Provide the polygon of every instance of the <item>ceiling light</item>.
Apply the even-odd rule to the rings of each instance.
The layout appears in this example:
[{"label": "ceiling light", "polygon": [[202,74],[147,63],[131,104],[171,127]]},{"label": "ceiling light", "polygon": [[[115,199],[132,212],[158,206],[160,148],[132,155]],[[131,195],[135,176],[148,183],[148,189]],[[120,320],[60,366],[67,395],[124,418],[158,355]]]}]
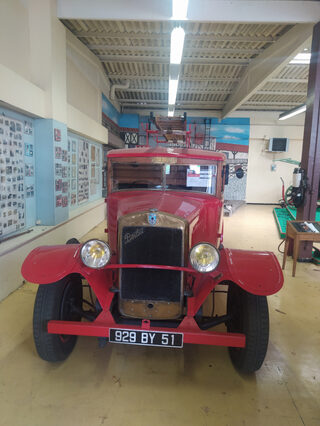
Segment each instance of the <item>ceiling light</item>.
[{"label": "ceiling light", "polygon": [[179,64],[181,63],[183,48],[184,44],[185,32],[182,27],[177,27],[172,30],[171,35],[170,56],[170,63],[173,64]]},{"label": "ceiling light", "polygon": [[170,105],[174,105],[175,103],[177,93],[178,83],[178,79],[174,80],[170,79],[169,82],[169,87],[168,104]]},{"label": "ceiling light", "polygon": [[308,64],[310,63],[311,53],[298,53],[290,62],[290,64]]},{"label": "ceiling light", "polygon": [[172,18],[170,19],[177,20],[185,20],[187,19],[188,1],[189,0],[172,0]]},{"label": "ceiling light", "polygon": [[168,117],[173,117],[174,115],[174,110],[168,110]]},{"label": "ceiling light", "polygon": [[295,108],[285,112],[281,114],[280,113],[279,120],[284,120],[299,114],[305,112],[306,110],[306,103]]}]

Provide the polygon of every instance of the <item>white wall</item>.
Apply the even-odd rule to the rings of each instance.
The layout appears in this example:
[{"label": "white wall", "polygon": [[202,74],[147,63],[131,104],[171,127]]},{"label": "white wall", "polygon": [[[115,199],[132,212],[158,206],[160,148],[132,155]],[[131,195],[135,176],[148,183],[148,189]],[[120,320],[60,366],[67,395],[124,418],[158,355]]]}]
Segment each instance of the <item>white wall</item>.
[{"label": "white wall", "polygon": [[8,1],[0,1],[0,62],[6,67],[17,73],[29,81],[31,78],[30,63],[30,38],[28,14],[28,10],[24,3],[18,0],[12,0]]},{"label": "white wall", "polygon": [[[18,109],[24,113],[43,118],[52,118],[64,123],[73,131],[104,144],[108,143],[108,131],[101,125],[102,105],[102,92],[108,97],[110,90],[110,84],[97,57],[75,37],[65,27],[56,17],[56,0],[11,0],[0,2],[0,101],[13,109]],[[117,102],[115,106],[119,109]]]},{"label": "white wall", "polygon": [[[69,57],[67,60],[67,100],[68,104],[78,109],[83,113],[92,119],[96,121],[101,121],[101,102],[98,101],[99,97],[101,98],[101,91],[94,87],[91,83],[86,77],[76,66]],[[100,105],[100,111],[98,110]]]},{"label": "white wall", "polygon": [[[250,117],[250,131],[246,199],[246,203],[278,203],[282,196],[281,187],[282,189],[281,177],[285,180],[285,189],[292,184],[292,177],[293,171],[296,166],[274,160],[290,158],[299,162],[301,159],[305,114],[301,114],[286,120],[278,120],[280,112],[276,112],[262,111],[258,112],[248,111],[239,111],[231,114],[230,117]],[[274,153],[266,152],[269,139],[273,137],[285,137],[289,138],[289,148],[288,152],[282,153]],[[276,164],[276,171],[271,171],[271,164]]]},{"label": "white wall", "polygon": [[[292,184],[292,174],[295,166],[287,163],[280,162],[275,160],[290,158],[294,160],[300,161],[301,157],[304,125],[304,114],[282,121],[277,120],[280,113],[260,112],[250,113],[250,134],[247,183],[246,200],[249,203],[278,203],[282,196],[281,191],[282,184],[280,178],[284,179],[286,188]],[[266,152],[268,142],[271,137],[285,137],[289,138],[289,148],[288,152],[282,153],[274,153]],[[271,164],[276,164],[276,171],[271,171]],[[242,116],[248,116],[243,113]],[[238,112],[236,115],[241,116]]]}]

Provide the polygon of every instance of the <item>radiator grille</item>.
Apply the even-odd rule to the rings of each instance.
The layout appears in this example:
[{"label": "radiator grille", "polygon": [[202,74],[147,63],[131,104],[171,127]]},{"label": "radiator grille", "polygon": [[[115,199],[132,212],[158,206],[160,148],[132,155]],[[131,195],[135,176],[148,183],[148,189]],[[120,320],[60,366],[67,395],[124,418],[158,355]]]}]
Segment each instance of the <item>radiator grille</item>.
[{"label": "radiator grille", "polygon": [[[183,237],[181,229],[158,227],[136,226],[126,226],[122,228],[121,245],[121,263],[151,264],[175,266],[182,266],[183,262]],[[124,299],[165,301],[176,302],[180,302],[181,298],[181,288],[182,272],[178,271],[173,271],[149,269],[122,269],[120,277],[120,296]]]}]

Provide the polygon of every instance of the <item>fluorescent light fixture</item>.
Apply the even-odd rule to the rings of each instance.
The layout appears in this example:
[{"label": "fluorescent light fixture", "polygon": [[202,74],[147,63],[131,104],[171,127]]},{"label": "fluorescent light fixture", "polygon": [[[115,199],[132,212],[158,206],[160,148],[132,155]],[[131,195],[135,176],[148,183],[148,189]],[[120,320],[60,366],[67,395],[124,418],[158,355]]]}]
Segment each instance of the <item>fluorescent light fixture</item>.
[{"label": "fluorescent light fixture", "polygon": [[177,27],[172,30],[171,35],[170,56],[170,63],[173,64],[179,64],[181,63],[183,48],[184,44],[185,32],[182,27]]},{"label": "fluorescent light fixture", "polygon": [[170,105],[174,105],[176,100],[177,91],[178,87],[178,79],[175,80],[171,79],[169,81],[169,87],[168,104]]},{"label": "fluorescent light fixture", "polygon": [[298,53],[290,62],[290,64],[309,64],[310,62],[311,57],[311,53]]},{"label": "fluorescent light fixture", "polygon": [[299,114],[305,112],[306,110],[306,103],[295,108],[285,112],[281,114],[280,113],[279,120],[284,120]]},{"label": "fluorescent light fixture", "polygon": [[168,110],[168,117],[173,117],[174,115],[174,110]]},{"label": "fluorescent light fixture", "polygon": [[189,0],[172,0],[172,15],[171,19],[174,20],[185,20],[187,19],[188,1]]}]

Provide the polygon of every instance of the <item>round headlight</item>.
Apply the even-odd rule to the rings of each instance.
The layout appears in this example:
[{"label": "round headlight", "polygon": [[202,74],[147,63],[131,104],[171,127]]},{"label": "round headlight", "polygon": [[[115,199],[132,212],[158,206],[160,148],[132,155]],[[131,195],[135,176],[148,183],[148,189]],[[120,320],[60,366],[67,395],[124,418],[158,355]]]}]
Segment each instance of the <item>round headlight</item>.
[{"label": "round headlight", "polygon": [[219,262],[219,253],[217,249],[212,245],[208,243],[201,243],[196,245],[191,249],[190,254],[190,259],[192,267],[198,271],[204,273],[210,272],[214,270],[218,266]]},{"label": "round headlight", "polygon": [[81,258],[84,264],[89,267],[97,269],[105,266],[109,261],[111,256],[111,252],[108,244],[102,241],[98,240],[90,240],[85,243],[82,247],[81,252]]}]

